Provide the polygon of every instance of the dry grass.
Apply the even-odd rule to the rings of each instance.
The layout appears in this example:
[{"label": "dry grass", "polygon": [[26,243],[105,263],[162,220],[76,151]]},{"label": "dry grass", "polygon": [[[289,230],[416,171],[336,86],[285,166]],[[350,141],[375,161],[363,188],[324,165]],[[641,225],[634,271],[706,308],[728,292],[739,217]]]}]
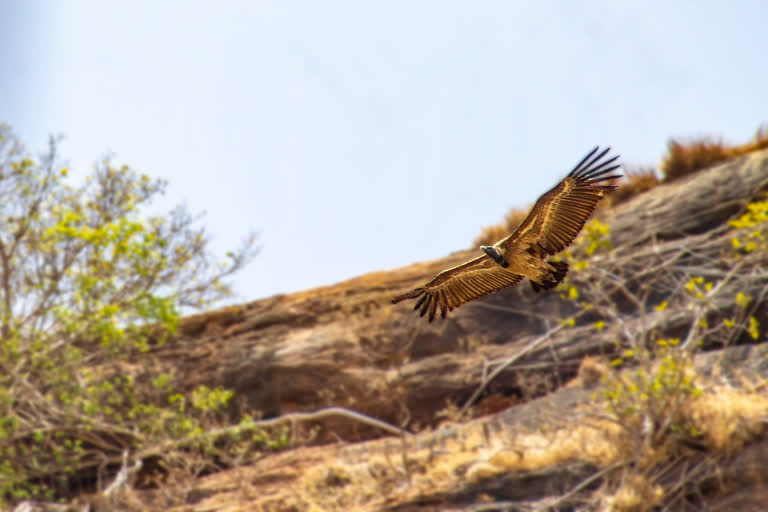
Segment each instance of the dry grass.
[{"label": "dry grass", "polygon": [[661,486],[652,484],[645,476],[635,473],[631,473],[624,476],[617,490],[612,494],[603,498],[601,510],[615,512],[644,512],[652,510],[663,502],[664,492]]},{"label": "dry grass", "polygon": [[683,142],[673,139],[669,140],[667,146],[667,154],[664,158],[661,167],[665,182],[676,180],[729,159],[731,155],[722,140],[708,137],[702,137]]},{"label": "dry grass", "polygon": [[706,446],[711,450],[718,453],[729,454],[735,453],[747,443],[761,435],[765,429],[768,418],[768,397],[764,390],[751,392],[729,388],[717,388],[694,399],[687,408],[686,413],[692,423],[696,425],[703,433]]},{"label": "dry grass", "polygon": [[588,462],[600,467],[607,467],[629,455],[625,450],[628,445],[625,438],[626,433],[617,423],[607,420],[591,419],[581,424],[560,429],[520,435],[513,439],[511,444],[500,447],[484,460],[479,461],[468,469],[466,477],[469,482],[476,482],[496,475],[514,472],[530,471],[553,467],[559,464],[576,461]]},{"label": "dry grass", "polygon": [[587,424],[571,428],[544,428],[538,432],[522,432],[514,436],[503,430],[490,435],[479,425],[471,429],[460,439],[446,439],[439,451],[403,447],[403,453],[392,452],[389,456],[372,455],[361,462],[351,463],[334,460],[304,472],[296,489],[303,506],[310,510],[375,510],[386,500],[407,500],[416,496],[453,492],[468,483],[475,483],[504,474],[537,470],[572,461],[587,461],[603,468],[626,456],[623,450],[628,443],[622,441],[625,432],[613,421],[591,421]]},{"label": "dry grass", "polygon": [[[553,429],[548,433],[529,433],[511,436],[503,431],[490,435],[479,425],[467,431],[460,439],[446,439],[438,451],[428,448],[415,449],[407,446],[394,450],[388,455],[374,454],[359,462],[346,462],[336,459],[304,472],[295,489],[301,505],[308,510],[378,510],[386,500],[407,501],[415,497],[454,491],[469,482],[474,483],[505,473],[523,471],[552,466],[561,462],[577,459],[586,452],[591,460],[607,461],[617,459],[612,447],[622,444],[607,442],[605,432],[591,427],[570,431]],[[606,422],[605,427],[616,431],[620,429],[615,424]]]},{"label": "dry grass", "polygon": [[[470,467],[466,474],[467,481],[474,483],[508,473],[535,470],[573,461],[589,462],[602,469],[619,463],[619,469],[606,476],[606,483],[598,497],[604,509],[625,512],[651,510],[666,499],[665,489],[656,482],[656,475],[674,459],[687,452],[684,446],[671,446],[676,442],[682,442],[684,437],[670,436],[661,443],[650,443],[645,440],[633,438],[639,431],[598,416],[589,418],[570,428],[544,433],[521,435]],[[763,434],[768,413],[768,397],[763,390],[744,390],[722,387],[708,389],[698,397],[691,397],[680,412],[684,422],[692,424],[702,433],[702,445],[706,451],[716,457],[734,453]]]},{"label": "dry grass", "polygon": [[528,213],[528,210],[512,209],[506,215],[504,221],[500,223],[486,227],[481,232],[473,241],[473,247],[477,247],[481,245],[492,245],[512,233],[519,225]]},{"label": "dry grass", "polygon": [[425,452],[418,452],[407,456],[394,453],[390,456],[374,455],[363,462],[350,464],[339,461],[331,461],[327,465],[314,467],[304,472],[296,490],[300,503],[306,510],[329,511],[364,510],[378,509],[384,499],[406,491],[417,482],[421,483],[421,476],[425,471]]},{"label": "dry grass", "polygon": [[[426,445],[414,439],[388,442],[367,455],[326,452],[302,467],[294,455],[291,464],[280,464],[276,473],[264,473],[244,478],[248,483],[263,480],[262,486],[249,489],[247,498],[252,510],[307,510],[311,511],[380,510],[395,503],[408,503],[431,496],[450,495],[469,485],[477,485],[486,480],[513,474],[543,470],[574,462],[589,463],[604,471],[602,487],[588,498],[602,510],[644,512],[669,504],[670,481],[659,477],[684,451],[651,446],[633,437],[638,433],[596,409],[589,408],[554,420],[556,424],[543,423],[535,430],[488,429],[482,422],[466,425],[459,437],[445,437],[436,445]],[[704,452],[711,454],[713,460],[730,453],[762,434],[762,426],[768,414],[768,396],[763,388],[748,390],[712,387],[688,401],[682,413],[692,420],[705,435]],[[594,360],[589,367],[602,375],[605,370],[601,362]],[[281,475],[286,483],[274,488],[277,476]],[[227,510],[240,510],[234,504]],[[296,480],[288,479],[287,475],[296,475]]]},{"label": "dry grass", "polygon": [[605,358],[592,356],[586,356],[581,361],[577,375],[573,380],[566,385],[567,388],[577,387],[581,387],[585,389],[593,389],[608,378],[613,371],[613,369]]},{"label": "dry grass", "polygon": [[679,139],[670,139],[668,143],[667,154],[663,160],[661,167],[665,182],[672,181],[733,158],[761,149],[768,148],[768,125],[763,125],[757,131],[752,140],[740,145],[726,145],[722,140],[709,137],[700,137],[681,142]]},{"label": "dry grass", "polygon": [[621,185],[608,196],[608,201],[604,201],[599,204],[605,203],[609,206],[614,206],[627,201],[632,198],[653,188],[658,185],[660,181],[655,171],[649,168],[643,168],[635,170],[626,170],[624,179],[618,184]]}]

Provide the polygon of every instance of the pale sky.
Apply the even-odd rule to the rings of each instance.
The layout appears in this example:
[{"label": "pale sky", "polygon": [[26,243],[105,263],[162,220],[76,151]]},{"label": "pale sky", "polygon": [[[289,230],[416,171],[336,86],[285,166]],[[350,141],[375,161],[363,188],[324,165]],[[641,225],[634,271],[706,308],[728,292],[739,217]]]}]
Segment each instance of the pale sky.
[{"label": "pale sky", "polygon": [[553,185],[594,145],[612,145],[629,165],[657,164],[669,136],[719,135],[732,142],[744,142],[768,116],[768,3],[757,1],[452,2],[448,1],[170,1],[0,0],[0,121],[8,122],[32,151],[44,150],[48,134],[63,134],[62,155],[69,159],[75,180],[90,172],[91,164],[107,153],[145,173],[170,181],[163,209],[183,201],[193,212],[207,212],[202,222],[214,237],[213,250],[222,255],[252,229],[260,233],[261,254],[234,281],[241,302],[332,283],[368,272],[435,258],[466,247],[484,226],[499,222],[509,208],[526,206]]}]

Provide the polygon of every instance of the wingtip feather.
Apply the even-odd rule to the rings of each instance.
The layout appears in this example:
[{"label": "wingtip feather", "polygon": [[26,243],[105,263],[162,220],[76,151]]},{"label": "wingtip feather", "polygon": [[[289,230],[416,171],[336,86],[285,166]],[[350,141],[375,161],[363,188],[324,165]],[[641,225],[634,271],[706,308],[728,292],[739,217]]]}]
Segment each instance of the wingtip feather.
[{"label": "wingtip feather", "polygon": [[423,288],[419,287],[410,291],[396,296],[392,298],[391,302],[394,304],[404,300],[417,298],[424,292]]}]

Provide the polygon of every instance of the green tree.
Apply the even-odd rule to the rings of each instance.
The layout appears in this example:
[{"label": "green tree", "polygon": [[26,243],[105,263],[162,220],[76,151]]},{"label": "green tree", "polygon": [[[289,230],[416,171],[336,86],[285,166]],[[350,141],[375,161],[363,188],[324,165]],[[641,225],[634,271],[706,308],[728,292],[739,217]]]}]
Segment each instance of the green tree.
[{"label": "green tree", "polygon": [[30,155],[8,125],[0,124],[0,501],[53,492],[48,477],[75,471],[88,460],[97,460],[103,446],[129,445],[136,447],[169,435],[199,430],[199,422],[167,397],[173,395],[172,377],[157,377],[157,396],[166,397],[165,403],[142,396],[131,376],[116,371],[116,362],[143,354],[175,333],[181,308],[203,308],[231,294],[226,280],[246,265],[256,254],[253,235],[249,235],[238,250],[227,253],[224,263],[209,253],[207,232],[196,224],[199,219],[180,206],[163,216],[148,216],[142,212],[166,187],[166,183],[103,159],[83,184],[76,186],[67,183],[68,170],[58,162],[55,139],[38,159]]}]

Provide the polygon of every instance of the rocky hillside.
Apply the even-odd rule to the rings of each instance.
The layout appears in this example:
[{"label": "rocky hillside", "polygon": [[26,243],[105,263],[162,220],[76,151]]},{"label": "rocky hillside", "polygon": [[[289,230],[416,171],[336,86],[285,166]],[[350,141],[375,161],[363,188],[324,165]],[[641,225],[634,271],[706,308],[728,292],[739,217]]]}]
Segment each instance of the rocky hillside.
[{"label": "rocky hillside", "polygon": [[[234,424],[246,413],[262,419],[266,429],[281,428],[287,443],[249,464],[222,463],[198,479],[154,489],[140,485],[159,453],[137,454],[144,463],[117,492],[82,497],[91,509],[254,510],[474,510],[763,510],[768,490],[763,484],[768,443],[764,427],[768,419],[768,298],[768,223],[742,217],[758,210],[768,188],[768,151],[759,151],[655,188],[600,214],[604,228],[589,230],[570,255],[573,270],[559,291],[535,295],[527,284],[487,296],[429,324],[406,304],[390,305],[392,294],[416,286],[436,273],[476,254],[476,249],[390,271],[372,273],[328,287],[274,297],[184,319],[179,337],[154,350],[159,369],[179,375],[186,390],[203,384],[235,391],[228,413]],[[149,370],[138,365],[130,370],[138,380]]]}]

